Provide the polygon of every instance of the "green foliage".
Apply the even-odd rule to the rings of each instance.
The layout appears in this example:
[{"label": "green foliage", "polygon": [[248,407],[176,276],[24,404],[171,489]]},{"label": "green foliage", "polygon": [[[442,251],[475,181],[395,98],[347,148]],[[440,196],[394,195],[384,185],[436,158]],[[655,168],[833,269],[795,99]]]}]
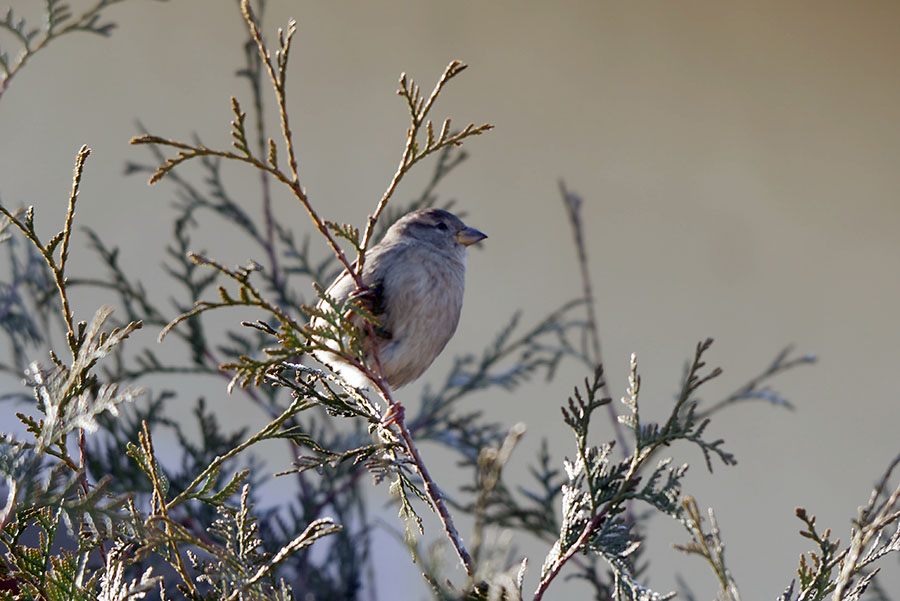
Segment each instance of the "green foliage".
[{"label": "green foliage", "polygon": [[249,503],[249,488],[245,486],[240,497],[240,504],[236,507],[220,506],[220,516],[209,528],[210,534],[217,540],[217,544],[208,544],[205,549],[216,559],[202,562],[193,552],[189,556],[194,566],[201,574],[197,581],[207,583],[212,588],[205,598],[212,599],[254,599],[264,600],[293,598],[290,586],[283,580],[276,582],[273,576],[274,569],[290,555],[339,530],[340,526],[325,518],[314,521],[273,556],[266,554],[262,548],[257,520],[252,513],[252,507]]},{"label": "green foliage", "polygon": [[725,563],[724,554],[725,547],[720,535],[720,531],[713,510],[709,509],[710,531],[706,532],[703,525],[703,520],[698,506],[693,497],[686,497],[683,501],[683,510],[682,520],[692,537],[691,541],[684,546],[676,545],[675,548],[685,553],[698,555],[708,562],[719,581],[720,595],[726,601],[740,601],[740,597],[736,583],[732,577]]},{"label": "green foliage", "polygon": [[[871,568],[872,564],[893,552],[900,551],[900,525],[896,524],[900,516],[900,485],[893,490],[888,488],[889,480],[893,471],[900,462],[899,455],[891,463],[876,486],[867,504],[859,508],[858,518],[854,520],[849,546],[842,548],[838,541],[832,540],[829,528],[820,533],[816,528],[814,516],[809,515],[805,509],[797,508],[796,515],[805,524],[800,534],[816,544],[817,550],[801,557],[798,573],[799,589],[796,597],[793,596],[793,584],[780,599],[784,601],[818,601],[832,595],[834,599],[859,600],[868,587],[876,583],[874,579],[880,568]],[[890,526],[894,531],[885,538]]]},{"label": "green foliage", "polygon": [[[249,83],[250,111],[232,97],[231,148],[221,149],[144,133],[131,141],[150,149],[152,164],[129,163],[125,170],[171,184],[176,200],[165,268],[179,292],[167,307],[120,262],[120,250],[107,245],[103,232],[87,230],[87,242],[107,269],[103,278],[71,277],[68,260],[79,188],[89,149],[79,151],[63,227],[44,243],[35,226],[34,210],[14,211],[0,205],[0,242],[9,250],[10,275],[0,286],[0,326],[12,349],[3,371],[26,377],[32,391],[4,394],[29,403],[19,414],[26,436],[0,435],[0,470],[7,499],[0,513],[0,599],[126,600],[158,594],[160,599],[360,599],[367,583],[373,530],[368,479],[385,484],[398,512],[404,542],[437,599],[524,599],[528,563],[494,542],[497,532],[534,537],[549,547],[531,599],[542,600],[562,573],[582,581],[599,601],[672,598],[648,588],[642,551],[650,516],[663,513],[683,524],[691,540],[679,548],[709,563],[724,600],[740,601],[739,589],[725,561],[724,542],[711,509],[708,527],[695,500],[682,493],[687,466],[667,455],[682,442],[699,449],[710,473],[714,462],[735,464],[722,439],[707,437],[711,415],[743,401],[756,400],[791,407],[769,384],[773,376],[815,360],[783,350],[770,365],[730,395],[710,403],[698,396],[703,386],[722,372],[705,364],[712,340],[698,343],[665,422],[650,423],[641,414],[641,378],[633,355],[625,397],[613,404],[604,376],[578,195],[559,184],[582,273],[581,296],[526,327],[517,312],[483,350],[456,357],[447,373],[424,387],[416,415],[407,415],[375,365],[367,365],[362,338],[380,326],[359,279],[367,250],[404,212],[428,206],[452,206],[435,191],[468,157],[458,145],[492,128],[489,124],[452,129],[449,117],[436,126],[430,117],[443,88],[466,68],[452,60],[428,95],[404,73],[398,88],[411,120],[397,170],[362,228],[321,217],[302,185],[287,107],[287,79],[294,20],[268,45],[259,23],[266,2],[240,1],[247,30],[245,65],[238,74]],[[780,597],[781,601],[854,600],[877,586],[875,562],[900,549],[900,489],[887,486],[900,457],[892,463],[856,520],[847,546],[831,539],[803,509],[796,512],[816,549],[802,558],[797,579]],[[520,390],[537,377],[553,379],[563,361],[587,365],[590,374],[561,408],[573,441],[569,458],[555,457],[545,440],[531,468],[532,487],[513,486],[504,474],[526,425],[491,422],[460,402],[477,392]],[[122,0],[100,0],[80,15],[61,0],[46,1],[44,27],[33,27],[10,10],[0,24],[24,49],[15,61],[0,51],[0,94],[29,56],[65,32],[84,31],[107,35],[113,26],[100,18],[104,8]],[[180,378],[202,378],[249,401],[264,418],[264,426],[226,431],[204,399],[183,399]],[[211,214],[252,244],[259,259],[233,268],[193,250],[193,239]],[[266,473],[253,451],[265,442],[286,446],[294,468],[278,476],[292,480],[296,489],[274,506],[265,497]],[[417,446],[427,440],[454,452],[472,483],[458,491],[441,491]],[[465,574],[445,575],[449,562],[419,548],[428,510],[433,511]],[[223,181],[223,169],[237,160],[261,176],[258,204],[238,202]],[[89,286],[110,293],[124,322],[104,305],[87,321],[78,321],[68,293],[72,286]],[[309,213],[315,232],[298,235],[278,219],[271,186],[280,186]],[[356,389],[337,374],[305,365],[302,357],[327,351],[368,375],[373,387]],[[435,167],[422,192],[403,203],[394,198],[406,173],[433,154]],[[183,352],[135,347],[129,336],[142,325],[156,328]],[[357,282],[358,292],[339,304],[322,286],[343,272]],[[274,91],[280,136],[267,136],[262,96],[267,85]],[[222,330],[209,322],[210,312],[228,308],[241,317],[241,328]],[[194,401],[192,424],[170,418],[167,405]],[[598,416],[618,430],[614,442],[595,441]],[[462,513],[473,517],[472,535],[458,533],[454,520]],[[145,393],[143,385],[162,373],[171,388]],[[8,231],[15,227],[27,241],[24,252]],[[62,333],[68,354],[51,349]],[[49,368],[32,358],[49,355]]]},{"label": "green foliage", "polygon": [[670,457],[661,461],[652,469],[644,468],[650,457],[659,449],[680,440],[694,443],[701,448],[709,466],[711,453],[716,454],[726,465],[734,462],[733,456],[720,449],[721,441],[707,442],[701,437],[708,422],[697,422],[694,417],[696,402],[690,400],[693,393],[703,384],[722,373],[718,368],[702,376],[699,372],[705,365],[701,358],[713,341],[708,340],[698,345],[683,389],[665,425],[646,424],[641,421],[638,402],[640,386],[636,358],[632,356],[628,391],[622,401],[628,410],[619,420],[632,431],[634,442],[630,455],[617,463],[612,460],[613,443],[591,446],[588,441],[589,426],[595,409],[610,403],[611,399],[598,397],[604,387],[602,370],[598,368],[592,379],[586,380],[583,393],[577,389],[563,410],[564,421],[571,428],[576,440],[576,459],[564,461],[568,482],[562,485],[562,515],[558,538],[544,562],[539,586],[535,596],[538,600],[562,567],[575,553],[590,549],[608,563],[616,582],[614,594],[637,598],[649,595],[660,599],[665,598],[640,585],[636,579],[630,557],[640,544],[640,538],[631,532],[634,521],[624,514],[631,509],[629,503],[640,501],[661,512],[681,521],[681,484],[688,465],[672,468]]}]

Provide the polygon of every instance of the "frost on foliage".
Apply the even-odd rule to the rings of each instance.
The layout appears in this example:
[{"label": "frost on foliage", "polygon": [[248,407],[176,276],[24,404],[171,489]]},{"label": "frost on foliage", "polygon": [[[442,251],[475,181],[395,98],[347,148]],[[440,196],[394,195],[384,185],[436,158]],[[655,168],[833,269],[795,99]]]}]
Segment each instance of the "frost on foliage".
[{"label": "frost on foliage", "polygon": [[28,424],[38,428],[37,439],[37,449],[45,449],[60,442],[71,431],[82,428],[89,432],[97,430],[96,417],[107,410],[114,415],[118,415],[118,404],[131,401],[144,393],[142,388],[126,388],[122,390],[115,384],[105,384],[94,389],[89,372],[98,361],[106,356],[133,331],[139,327],[139,323],[132,323],[121,329],[117,328],[108,334],[100,330],[112,312],[110,307],[101,307],[86,330],[71,367],[59,365],[49,370],[44,370],[36,363],[32,363],[26,371],[27,381],[32,386],[39,409],[45,414],[41,424]]},{"label": "frost on foliage", "polygon": [[100,591],[96,601],[131,601],[145,598],[146,594],[157,587],[162,580],[162,576],[152,576],[153,568],[148,568],[137,578],[127,581],[125,579],[126,562],[124,556],[124,548],[120,545],[107,555],[105,572],[100,582]]},{"label": "frost on foliage", "polygon": [[90,371],[100,359],[106,356],[140,324],[136,323],[106,333],[101,330],[113,309],[104,306],[97,313],[88,327],[81,324],[77,337],[72,341],[72,348],[76,348],[71,366],[64,365],[54,356],[55,368],[42,370],[35,362],[25,371],[38,408],[43,415],[42,419],[20,414],[20,418],[37,440],[32,444],[16,441],[9,434],[0,438],[0,475],[7,485],[7,498],[0,517],[0,523],[7,523],[18,505],[33,506],[55,505],[68,526],[72,528],[70,512],[86,518],[94,531],[108,525],[108,514],[116,504],[103,501],[104,485],[100,484],[74,502],[72,493],[77,484],[79,472],[70,470],[68,464],[60,462],[47,469],[43,458],[55,447],[53,453],[64,452],[66,435],[79,428],[89,432],[97,430],[96,418],[103,412],[118,413],[118,405],[136,398],[143,390],[129,388],[121,389],[114,384],[98,385]]}]

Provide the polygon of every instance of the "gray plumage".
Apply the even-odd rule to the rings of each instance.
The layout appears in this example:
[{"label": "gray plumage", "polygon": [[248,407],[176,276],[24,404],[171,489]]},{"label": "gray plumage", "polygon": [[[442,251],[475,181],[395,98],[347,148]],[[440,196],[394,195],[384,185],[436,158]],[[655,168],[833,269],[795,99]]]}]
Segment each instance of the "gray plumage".
[{"label": "gray plumage", "polygon": [[[397,389],[421,376],[447,344],[457,327],[462,306],[465,280],[466,247],[487,237],[483,233],[467,226],[456,216],[446,210],[430,208],[408,213],[390,227],[382,240],[367,253],[361,278],[367,290],[361,298],[381,322],[375,331],[378,341],[378,353],[388,385]],[[368,380],[358,371],[332,353],[316,352],[316,359],[329,366],[357,386],[368,385]],[[344,271],[325,292],[341,304],[356,292],[356,284],[348,273]],[[377,367],[371,352],[371,342],[360,318],[356,318],[366,337],[363,342],[367,365],[377,374]],[[312,326],[320,325],[314,318]]]}]

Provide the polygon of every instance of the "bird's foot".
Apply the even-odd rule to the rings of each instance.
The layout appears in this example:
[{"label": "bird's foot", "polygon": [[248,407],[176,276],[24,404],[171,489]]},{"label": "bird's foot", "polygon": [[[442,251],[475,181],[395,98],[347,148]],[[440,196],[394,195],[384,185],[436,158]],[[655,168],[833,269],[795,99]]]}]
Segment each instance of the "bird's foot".
[{"label": "bird's foot", "polygon": [[368,287],[364,287],[362,288],[357,288],[354,292],[350,294],[347,300],[349,301],[363,299],[370,302],[375,295],[375,291]]},{"label": "bird's foot", "polygon": [[382,416],[381,425],[384,428],[388,428],[395,424],[403,422],[405,415],[405,408],[401,403],[397,402],[391,404],[386,413]]}]

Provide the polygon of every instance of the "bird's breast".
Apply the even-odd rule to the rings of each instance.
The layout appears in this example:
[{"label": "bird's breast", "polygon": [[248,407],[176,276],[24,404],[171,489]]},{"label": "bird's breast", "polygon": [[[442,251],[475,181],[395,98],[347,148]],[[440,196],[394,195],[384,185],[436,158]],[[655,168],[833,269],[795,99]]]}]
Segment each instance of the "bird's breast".
[{"label": "bird's breast", "polygon": [[449,261],[444,257],[423,256],[409,263],[406,269],[393,271],[384,281],[385,306],[387,310],[383,318],[385,329],[390,332],[390,337],[381,350],[382,360],[387,371],[395,372],[395,377],[388,379],[411,380],[421,375],[443,349],[455,331],[458,324],[463,300],[465,268],[461,261]]}]

